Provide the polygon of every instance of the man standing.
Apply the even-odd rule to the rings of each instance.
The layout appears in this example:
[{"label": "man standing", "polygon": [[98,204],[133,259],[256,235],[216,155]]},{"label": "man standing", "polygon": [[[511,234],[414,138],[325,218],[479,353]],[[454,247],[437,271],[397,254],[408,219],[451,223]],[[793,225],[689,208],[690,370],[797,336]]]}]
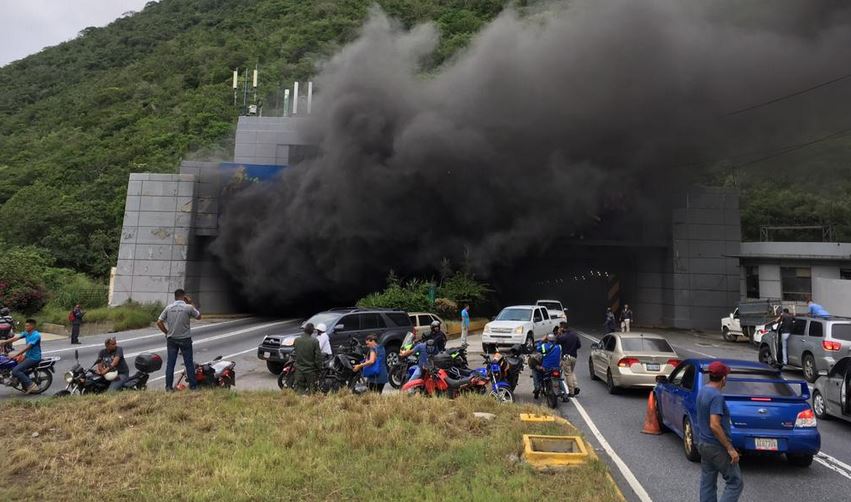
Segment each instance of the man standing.
[{"label": "man standing", "polygon": [[165,380],[166,391],[172,391],[174,374],[178,353],[182,353],[187,378],[190,389],[197,389],[195,374],[190,326],[191,317],[200,321],[201,313],[192,304],[192,298],[182,289],[177,289],[174,293],[175,301],[164,309],[160,315],[156,325],[167,337],[167,360]]},{"label": "man standing", "polygon": [[25,332],[2,342],[0,344],[11,346],[16,340],[25,339],[26,343],[25,347],[15,354],[10,353],[8,357],[13,358],[25,353],[25,359],[17,365],[11,372],[12,376],[17,379],[23,389],[28,393],[32,394],[38,392],[38,386],[31,380],[27,374],[28,370],[38,365],[41,360],[41,334],[35,329],[37,322],[33,319],[27,319],[25,323]]},{"label": "man standing", "polygon": [[320,349],[324,356],[331,357],[333,353],[330,343],[329,337],[326,332],[327,328],[326,324],[320,323],[316,325],[314,334],[316,338],[320,345]]},{"label": "man standing", "polygon": [[625,304],[622,310],[621,315],[621,328],[622,332],[631,332],[631,322],[633,318],[633,313],[628,304]]},{"label": "man standing", "polygon": [[720,502],[734,502],[738,500],[744,487],[739,462],[739,454],[732,444],[730,437],[731,422],[730,413],[722,392],[730,372],[729,367],[719,361],[714,361],[708,366],[709,382],[699,390],[697,398],[697,415],[699,431],[698,446],[701,457],[700,502],[717,502],[717,475],[721,474],[726,484],[725,489]]},{"label": "man standing", "polygon": [[295,339],[293,346],[294,368],[294,372],[293,389],[302,394],[306,394],[312,392],[314,388],[317,375],[320,373],[324,357],[320,347],[319,341],[313,336],[314,330],[314,324],[308,323],[304,326],[302,335]]},{"label": "man standing", "polygon": [[782,313],[772,323],[778,323],[777,333],[778,333],[776,344],[777,364],[782,365],[788,364],[788,357],[787,353],[788,349],[788,339],[791,333],[794,322],[794,317],[790,312],[788,308],[783,308]]},{"label": "man standing", "polygon": [[462,345],[466,345],[469,331],[470,323],[469,310],[470,306],[467,303],[461,311],[461,341]]},{"label": "man standing", "polygon": [[568,327],[567,321],[561,321],[557,341],[561,347],[562,361],[562,373],[567,385],[570,397],[577,396],[580,390],[577,385],[577,381],[575,373],[575,367],[578,356],[578,351],[581,346],[581,341],[579,335]]},{"label": "man standing", "polygon": [[616,331],[616,323],[614,314],[612,311],[611,307],[607,307],[604,319],[604,334],[612,333]]},{"label": "man standing", "polygon": [[123,349],[117,345],[116,337],[111,337],[105,341],[105,348],[100,351],[98,355],[98,359],[99,363],[96,371],[100,375],[104,375],[112,371],[118,371],[118,377],[110,383],[108,391],[118,391],[129,378],[129,368],[124,357]]},{"label": "man standing", "polygon": [[85,313],[81,308],[81,304],[76,304],[72,310],[69,315],[69,319],[71,322],[72,329],[71,336],[71,344],[80,344],[79,337],[81,324]]}]

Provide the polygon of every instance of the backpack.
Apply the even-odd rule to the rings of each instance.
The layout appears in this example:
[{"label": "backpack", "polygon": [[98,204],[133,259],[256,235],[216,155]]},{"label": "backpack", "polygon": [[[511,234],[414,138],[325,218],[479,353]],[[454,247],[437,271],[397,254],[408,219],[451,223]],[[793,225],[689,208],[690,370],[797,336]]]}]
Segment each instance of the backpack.
[{"label": "backpack", "polygon": [[77,319],[73,310],[71,310],[68,315],[68,320],[71,322],[73,322]]}]

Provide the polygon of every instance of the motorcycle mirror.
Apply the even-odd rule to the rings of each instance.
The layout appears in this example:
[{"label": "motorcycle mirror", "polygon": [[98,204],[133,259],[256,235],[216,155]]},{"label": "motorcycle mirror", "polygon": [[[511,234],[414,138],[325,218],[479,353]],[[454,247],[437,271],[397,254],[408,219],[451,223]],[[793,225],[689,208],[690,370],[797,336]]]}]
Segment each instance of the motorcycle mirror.
[{"label": "motorcycle mirror", "polygon": [[224,357],[221,355],[217,356],[213,361],[218,361],[222,359]]},{"label": "motorcycle mirror", "polygon": [[76,348],[74,352],[75,357],[75,361],[76,359],[78,363],[79,355],[78,351]]}]

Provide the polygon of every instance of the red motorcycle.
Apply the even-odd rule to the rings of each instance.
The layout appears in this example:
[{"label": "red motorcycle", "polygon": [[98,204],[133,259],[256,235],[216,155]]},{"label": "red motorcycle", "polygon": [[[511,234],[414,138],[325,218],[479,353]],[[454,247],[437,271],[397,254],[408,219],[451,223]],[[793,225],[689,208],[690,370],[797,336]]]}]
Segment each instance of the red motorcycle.
[{"label": "red motorcycle", "polygon": [[446,396],[453,399],[464,392],[486,394],[489,390],[489,381],[479,374],[474,372],[464,378],[454,379],[449,376],[446,370],[436,368],[433,364],[430,367],[422,370],[422,374],[420,378],[407,381],[401,390],[410,394],[420,394],[430,396]]},{"label": "red motorcycle", "polygon": [[[229,388],[235,385],[235,362],[232,361],[222,360],[222,356],[218,356],[214,360],[201,364],[195,364],[195,377],[198,387],[217,388]],[[176,386],[177,390],[185,390],[186,384],[182,383],[185,377],[185,369],[179,379]]]}]

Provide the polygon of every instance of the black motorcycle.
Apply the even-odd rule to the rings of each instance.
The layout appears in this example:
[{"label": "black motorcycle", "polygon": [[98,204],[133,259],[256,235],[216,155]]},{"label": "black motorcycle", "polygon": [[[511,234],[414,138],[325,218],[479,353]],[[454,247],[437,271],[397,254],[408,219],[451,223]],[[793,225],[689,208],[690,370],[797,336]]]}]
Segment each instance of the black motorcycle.
[{"label": "black motorcycle", "polygon": [[338,347],[338,353],[329,359],[325,365],[318,381],[319,390],[323,393],[336,392],[342,389],[347,388],[357,395],[367,390],[366,380],[359,371],[354,371],[354,366],[364,360],[365,352],[360,343],[352,337],[349,342],[349,346],[342,345]]},{"label": "black motorcycle", "polygon": [[[72,395],[97,394],[107,391],[117,375],[106,374],[101,376],[94,369],[100,361],[96,361],[90,368],[84,369],[79,362],[78,351],[75,350],[75,365],[65,374],[66,388],[56,393],[54,397],[60,397]],[[135,358],[134,365],[137,371],[124,382],[119,390],[145,390],[150,374],[162,368],[162,358],[156,354],[141,354]]]}]

